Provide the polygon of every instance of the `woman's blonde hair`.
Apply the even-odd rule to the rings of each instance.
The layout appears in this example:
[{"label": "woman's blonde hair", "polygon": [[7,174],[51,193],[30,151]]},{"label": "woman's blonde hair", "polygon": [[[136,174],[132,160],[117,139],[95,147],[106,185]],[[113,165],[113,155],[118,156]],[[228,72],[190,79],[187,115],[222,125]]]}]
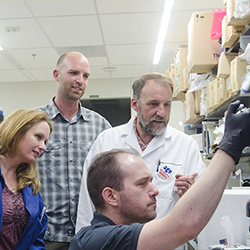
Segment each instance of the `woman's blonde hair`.
[{"label": "woman's blonde hair", "polygon": [[[19,153],[20,145],[26,134],[29,129],[38,123],[44,121],[48,123],[50,130],[50,135],[53,129],[52,124],[48,116],[45,112],[39,111],[32,109],[19,109],[10,114],[11,115],[0,124],[0,155],[3,155],[7,157],[12,157]],[[37,194],[40,189],[41,185],[39,179],[39,174],[37,168],[36,162],[32,163],[21,163],[18,167],[16,171],[17,177],[17,189],[19,190],[31,184],[33,185],[33,193]]]}]

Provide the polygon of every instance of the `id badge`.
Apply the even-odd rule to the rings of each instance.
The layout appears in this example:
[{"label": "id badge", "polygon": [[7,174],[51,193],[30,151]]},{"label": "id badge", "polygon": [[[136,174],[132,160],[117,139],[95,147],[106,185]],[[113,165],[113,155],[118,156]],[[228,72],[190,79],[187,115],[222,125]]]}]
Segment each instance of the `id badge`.
[{"label": "id badge", "polygon": [[157,169],[157,174],[160,179],[165,180],[170,180],[172,178],[173,174],[173,163],[165,162],[163,162],[159,160],[158,162]]},{"label": "id badge", "polygon": [[157,175],[160,179],[165,180],[171,180],[175,174],[173,173],[182,173],[182,163],[164,162],[160,160],[159,160],[157,165],[156,172]]}]

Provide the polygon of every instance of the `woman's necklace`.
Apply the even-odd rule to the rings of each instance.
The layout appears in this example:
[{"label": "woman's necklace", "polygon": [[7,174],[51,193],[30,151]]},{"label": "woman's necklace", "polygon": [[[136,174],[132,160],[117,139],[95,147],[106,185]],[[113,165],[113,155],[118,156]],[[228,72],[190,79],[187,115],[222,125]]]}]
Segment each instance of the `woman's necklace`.
[{"label": "woman's necklace", "polygon": [[4,175],[5,181],[8,187],[11,191],[15,193],[16,191],[16,186],[14,185],[11,184],[13,183],[9,182],[11,181],[7,179],[6,172],[5,168],[2,166],[1,165],[1,169],[5,171],[1,171],[5,173],[3,173]]},{"label": "woman's necklace", "polygon": [[[14,192],[16,191],[16,188],[11,185],[10,186],[10,190]],[[7,185],[8,187],[9,189],[9,185]],[[10,183],[10,182],[9,181],[9,183]]]}]

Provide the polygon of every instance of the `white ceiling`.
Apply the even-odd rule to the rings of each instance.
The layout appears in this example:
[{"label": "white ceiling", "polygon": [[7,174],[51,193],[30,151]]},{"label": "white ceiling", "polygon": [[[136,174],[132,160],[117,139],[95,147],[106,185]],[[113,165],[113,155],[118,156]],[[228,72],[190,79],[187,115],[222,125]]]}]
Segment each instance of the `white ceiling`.
[{"label": "white ceiling", "polygon": [[[169,66],[174,60],[174,53],[177,48],[187,46],[187,24],[193,12],[213,11],[212,9],[224,8],[222,0],[176,0],[172,11],[170,23],[159,65],[155,66],[152,63],[162,13],[164,5],[164,0],[0,0],[0,44],[4,49],[0,54],[0,82],[53,81],[52,72],[59,56],[67,51],[76,50],[85,54],[91,65],[91,79],[139,77],[144,74],[154,71],[165,73]],[[104,67],[116,67],[115,72],[104,72]]]}]

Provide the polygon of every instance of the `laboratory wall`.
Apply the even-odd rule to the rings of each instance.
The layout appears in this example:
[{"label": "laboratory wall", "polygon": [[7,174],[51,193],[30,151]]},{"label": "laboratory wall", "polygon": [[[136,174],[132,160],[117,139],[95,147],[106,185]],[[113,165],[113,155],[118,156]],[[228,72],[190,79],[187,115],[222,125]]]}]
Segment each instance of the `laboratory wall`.
[{"label": "laboratory wall", "polygon": [[[4,117],[6,117],[13,111],[20,108],[33,108],[49,103],[52,97],[56,95],[57,83],[55,80],[50,82],[28,82],[0,83],[0,107],[3,109]],[[135,79],[129,78],[125,78],[123,79],[90,79],[85,93],[82,99],[95,98],[93,99],[126,98],[132,98],[132,84]],[[184,131],[184,129],[179,123],[183,121],[183,103],[180,101],[174,101],[172,105],[171,115],[170,120],[170,125],[181,131]],[[135,114],[131,109],[131,115]]]}]

